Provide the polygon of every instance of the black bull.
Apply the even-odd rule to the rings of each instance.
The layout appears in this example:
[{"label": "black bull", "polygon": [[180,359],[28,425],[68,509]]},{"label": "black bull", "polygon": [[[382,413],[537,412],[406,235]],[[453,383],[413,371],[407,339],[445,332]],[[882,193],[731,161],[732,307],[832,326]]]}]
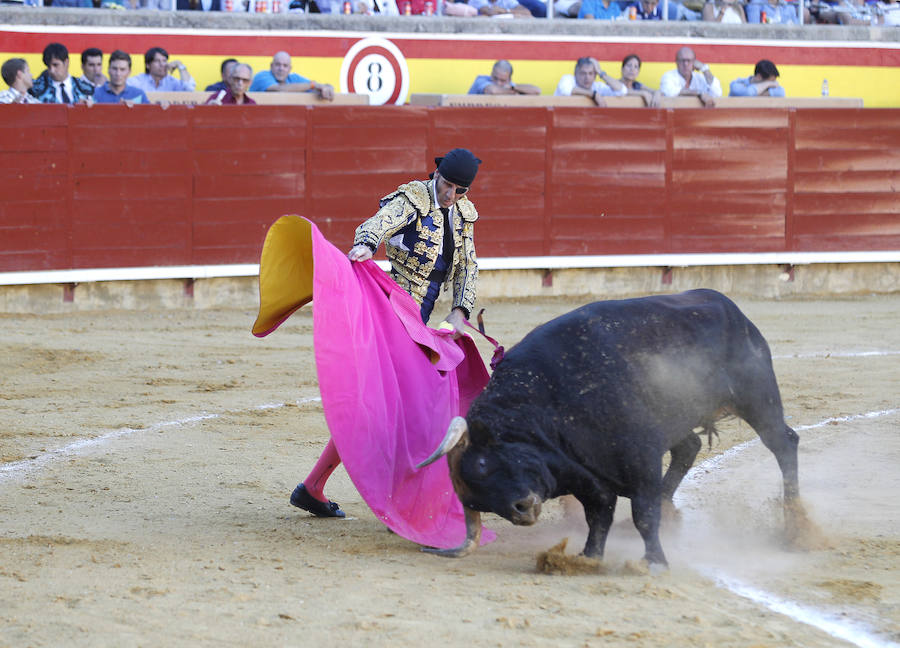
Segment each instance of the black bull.
[{"label": "black bull", "polygon": [[[618,495],[632,499],[632,518],[645,543],[645,559],[652,564],[667,564],[659,539],[661,501],[670,500],[703,445],[695,429],[702,428],[711,435],[715,420],[732,413],[748,422],[775,456],[782,473],[786,512],[798,499],[798,435],[786,424],[769,348],[761,333],[730,299],[712,290],[695,290],[679,294],[592,303],[537,327],[507,353],[482,394],[473,402],[465,418],[455,418],[444,442],[422,466],[449,452],[451,479],[466,512],[467,539],[459,548],[435,552],[460,557],[477,546],[481,530],[480,511],[497,513],[515,524],[534,524],[544,500],[571,493],[582,503],[590,530],[583,554],[602,558]],[[670,469],[662,476],[662,457],[671,450]]]}]

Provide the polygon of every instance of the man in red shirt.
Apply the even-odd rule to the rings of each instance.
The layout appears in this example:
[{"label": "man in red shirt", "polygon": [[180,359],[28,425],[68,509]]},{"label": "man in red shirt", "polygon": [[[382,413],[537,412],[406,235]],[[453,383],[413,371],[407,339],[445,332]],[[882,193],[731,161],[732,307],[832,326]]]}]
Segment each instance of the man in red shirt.
[{"label": "man in red shirt", "polygon": [[236,63],[232,67],[228,77],[228,88],[212,94],[205,103],[209,105],[254,105],[257,103],[253,99],[245,94],[250,85],[253,75],[251,66],[245,63]]}]

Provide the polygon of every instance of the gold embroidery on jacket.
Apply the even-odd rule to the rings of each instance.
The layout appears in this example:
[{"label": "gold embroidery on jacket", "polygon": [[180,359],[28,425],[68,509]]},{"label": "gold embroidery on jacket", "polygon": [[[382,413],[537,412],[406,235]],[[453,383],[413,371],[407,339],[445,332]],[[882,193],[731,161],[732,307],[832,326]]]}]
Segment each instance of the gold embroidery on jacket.
[{"label": "gold embroidery on jacket", "polygon": [[[438,206],[432,202],[432,181],[415,181],[402,185],[394,192],[381,199],[379,211],[357,228],[353,244],[366,244],[375,249],[384,241],[387,256],[391,264],[391,275],[395,282],[410,294],[421,304],[430,283],[428,279],[435,266],[443,239],[444,217]],[[471,312],[475,304],[478,269],[474,243],[474,222],[479,218],[474,205],[464,196],[457,201],[452,220],[454,249],[444,283],[444,290],[453,284],[453,307],[460,306]],[[416,242],[411,251],[391,243],[391,239],[415,222]],[[429,216],[435,229],[430,228],[423,223]]]}]

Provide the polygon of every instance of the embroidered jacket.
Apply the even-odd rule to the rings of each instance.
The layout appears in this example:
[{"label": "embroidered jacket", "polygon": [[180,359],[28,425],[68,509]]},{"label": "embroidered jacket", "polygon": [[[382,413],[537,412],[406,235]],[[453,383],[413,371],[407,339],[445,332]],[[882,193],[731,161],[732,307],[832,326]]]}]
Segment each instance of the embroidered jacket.
[{"label": "embroidered jacket", "polygon": [[[55,88],[47,70],[45,70],[34,80],[32,89],[30,91],[33,96],[43,103],[57,103],[56,92]],[[76,77],[71,77],[72,85],[72,103],[77,103],[85,97],[94,95],[94,86],[88,82]]]},{"label": "embroidered jacket", "polygon": [[[434,180],[412,182],[402,185],[394,192],[381,199],[379,211],[357,228],[353,245],[364,244],[375,251],[383,240],[390,263],[392,278],[421,304],[429,286],[429,276],[435,268],[444,234],[444,216],[434,201],[432,187]],[[478,269],[474,243],[474,224],[478,217],[474,204],[464,196],[456,202],[456,208],[451,212],[454,249],[451,262],[444,280],[444,289],[453,284],[453,307],[462,307],[469,314],[474,307]],[[411,249],[402,241],[410,239],[402,234],[409,232],[415,227],[415,244]]]}]

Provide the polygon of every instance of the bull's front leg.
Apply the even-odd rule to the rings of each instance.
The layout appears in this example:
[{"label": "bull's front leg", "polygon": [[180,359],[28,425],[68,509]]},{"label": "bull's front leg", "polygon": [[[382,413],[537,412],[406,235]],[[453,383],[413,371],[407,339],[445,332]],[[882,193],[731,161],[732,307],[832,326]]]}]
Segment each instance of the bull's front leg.
[{"label": "bull's front leg", "polygon": [[602,559],[609,530],[612,523],[617,499],[616,494],[611,491],[603,490],[589,498],[578,497],[584,508],[586,520],[589,527],[589,534],[583,552],[584,556]]}]

